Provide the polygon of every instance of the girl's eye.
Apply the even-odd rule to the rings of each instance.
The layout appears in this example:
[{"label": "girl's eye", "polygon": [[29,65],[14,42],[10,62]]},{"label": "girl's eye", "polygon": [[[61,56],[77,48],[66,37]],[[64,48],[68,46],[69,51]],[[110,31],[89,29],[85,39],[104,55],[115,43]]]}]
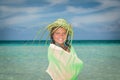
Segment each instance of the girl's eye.
[{"label": "girl's eye", "polygon": [[61,33],[64,35],[66,35],[66,33]]},{"label": "girl's eye", "polygon": [[61,33],[57,33],[55,34],[59,34]]},{"label": "girl's eye", "polygon": [[60,33],[56,32],[55,34],[60,35],[58,34],[66,35],[66,33]]}]

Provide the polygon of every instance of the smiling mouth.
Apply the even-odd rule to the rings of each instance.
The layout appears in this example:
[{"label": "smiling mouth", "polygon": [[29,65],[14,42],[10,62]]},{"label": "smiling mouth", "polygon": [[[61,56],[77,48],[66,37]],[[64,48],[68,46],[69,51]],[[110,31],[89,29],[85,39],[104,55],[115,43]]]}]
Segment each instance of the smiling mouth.
[{"label": "smiling mouth", "polygon": [[65,39],[60,39],[62,38],[58,39],[59,41],[63,41]]}]

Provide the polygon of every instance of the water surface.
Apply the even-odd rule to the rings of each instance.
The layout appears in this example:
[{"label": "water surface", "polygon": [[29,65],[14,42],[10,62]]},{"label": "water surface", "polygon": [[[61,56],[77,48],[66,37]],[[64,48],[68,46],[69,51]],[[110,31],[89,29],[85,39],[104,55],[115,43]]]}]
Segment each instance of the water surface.
[{"label": "water surface", "polygon": [[[11,42],[7,41],[9,42],[1,42],[0,47],[0,80],[50,80],[50,77],[45,71],[48,65],[47,54],[47,49],[49,45],[44,45],[46,46],[36,44],[36,43],[31,44],[30,41],[29,43],[28,41],[26,46],[26,42],[19,42],[15,41]],[[120,45],[119,41],[114,42],[116,41],[111,42],[107,41],[102,42],[96,41],[97,42],[91,41],[93,42],[87,41],[88,42],[82,41],[77,41],[73,43],[73,45],[79,58],[84,62],[84,67],[82,71],[79,76],[79,80],[119,80],[120,78],[119,73],[120,75],[120,67],[119,69],[120,63]]]}]

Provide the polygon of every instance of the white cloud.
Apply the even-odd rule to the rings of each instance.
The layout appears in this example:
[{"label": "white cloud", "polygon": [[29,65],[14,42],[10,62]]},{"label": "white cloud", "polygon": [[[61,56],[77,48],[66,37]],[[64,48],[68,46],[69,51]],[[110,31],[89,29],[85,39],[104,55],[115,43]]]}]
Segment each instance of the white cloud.
[{"label": "white cloud", "polygon": [[[3,19],[5,20],[2,19],[0,22],[2,22],[2,25],[5,25],[5,27],[17,27],[15,28],[20,27],[26,27],[26,29],[31,28],[37,26],[35,27],[40,26],[42,27],[43,25],[47,25],[47,24],[49,21],[44,22],[44,18],[48,18],[49,16],[53,16],[58,14],[43,14],[37,13],[39,14],[33,13],[35,14],[26,14],[22,15],[24,14],[20,15],[12,16],[8,18]],[[3,26],[0,27],[1,29],[2,27]]]},{"label": "white cloud", "polygon": [[75,22],[80,23],[87,24],[100,23],[105,23],[114,21],[120,18],[119,16],[120,12],[120,10],[118,9],[116,9],[114,10],[102,13],[94,14],[83,16],[77,16],[72,19],[72,22],[74,22],[77,23]]},{"label": "white cloud", "polygon": [[54,5],[67,3],[69,0],[47,0],[50,4],[52,7]]},{"label": "white cloud", "polygon": [[44,7],[16,7],[4,6],[0,6],[0,10],[2,13],[1,17],[12,15],[17,13],[21,13],[30,14],[37,13],[42,11],[46,8]]},{"label": "white cloud", "polygon": [[41,17],[41,15],[22,15],[18,16],[15,16],[4,20],[4,22],[8,25],[18,25],[19,26],[21,24],[27,24],[25,23],[30,24],[31,24],[30,21],[32,21]]},{"label": "white cloud", "polygon": [[[120,15],[120,9],[116,8],[118,9],[115,9],[110,11],[93,14],[91,14],[84,16],[76,16],[71,19],[71,20],[73,27],[78,27],[87,31],[102,32],[107,32],[118,31],[120,28],[119,26],[111,25],[111,23],[115,24],[113,23],[117,21],[120,19],[119,13]],[[91,27],[93,26],[91,25],[97,25],[95,26]]]},{"label": "white cloud", "polygon": [[116,0],[95,0],[101,3],[103,4],[99,7],[103,8],[114,7],[120,7],[120,1]]},{"label": "white cloud", "polygon": [[84,8],[80,8],[82,7],[77,8],[73,6],[68,6],[66,9],[66,10],[69,14],[69,11],[71,13],[82,14],[91,12],[96,11],[95,9],[87,8],[88,9]]},{"label": "white cloud", "polygon": [[66,9],[66,11],[72,13],[83,14],[87,13],[94,12],[106,9],[112,7],[118,7],[119,9],[120,5],[119,6],[120,2],[120,1],[114,0],[115,1],[111,0],[95,0],[97,1],[102,4],[98,6],[93,8],[89,8],[77,7],[77,8],[74,6],[68,6]]},{"label": "white cloud", "polygon": [[[2,19],[1,21],[0,19],[0,23],[2,23],[2,25],[6,25],[6,27],[10,27],[11,25],[11,27],[15,26],[13,27],[23,26],[27,28],[32,27],[35,25],[37,26],[36,24],[42,25],[46,23],[46,22],[50,22],[49,21],[43,22],[42,19],[47,18],[53,16],[58,16],[58,14],[64,14],[64,12],[49,13],[46,13],[45,9],[46,11],[49,7],[48,6],[50,5],[43,7],[16,7],[2,6],[1,5],[0,10],[2,13],[0,16]],[[41,23],[38,21],[42,21]],[[34,22],[35,21],[37,22]],[[40,23],[37,23],[38,22]],[[2,29],[2,26],[1,27]]]},{"label": "white cloud", "polygon": [[[117,1],[109,1],[105,0],[105,2],[100,0],[101,1],[97,0],[103,4],[102,6],[99,6],[95,8],[76,8],[72,6],[68,6],[67,9],[67,11],[52,13],[43,13],[46,10],[50,8],[50,5],[48,5],[44,7],[13,7],[5,6],[1,6],[0,9],[3,14],[0,16],[2,17],[11,15],[7,19],[3,19],[5,24],[10,25],[19,25],[23,24],[28,25],[26,24],[33,24],[28,22],[40,20],[40,18],[48,18],[54,16],[65,15],[69,13],[69,12],[80,13],[87,13],[102,10],[100,9],[107,8],[109,6],[118,6],[118,5]],[[72,16],[73,18],[69,21],[71,21],[74,27],[79,27],[84,29],[87,27],[83,27],[86,25],[97,24],[109,23],[116,20],[120,18],[119,16],[120,12],[119,7],[118,9],[114,9],[110,11],[93,14],[89,14],[84,16]],[[58,0],[60,1],[54,0],[50,0],[51,4],[59,4],[69,1],[67,0]],[[20,15],[17,13],[26,13],[21,15]],[[114,4],[113,4],[110,2],[114,2]],[[15,16],[11,16],[12,15],[13,15],[16,14]],[[42,13],[40,13],[41,11]],[[29,26],[25,26],[27,27]]]},{"label": "white cloud", "polygon": [[25,2],[27,0],[1,0],[0,3],[3,4],[20,4]]},{"label": "white cloud", "polygon": [[[112,31],[118,31],[119,28],[120,30],[120,27],[112,25],[111,24],[111,23],[115,23],[114,22],[119,20],[120,18],[119,13],[120,15],[120,8],[119,10],[120,6],[120,2],[116,0],[112,1],[114,0],[95,0],[101,3],[102,4],[98,6],[93,8],[83,8],[81,7],[77,8],[79,7],[76,8],[75,6],[69,6],[65,9],[68,9],[66,10],[69,14],[70,13],[80,14],[79,16],[74,16],[71,20],[73,27],[78,27],[87,31],[103,32]],[[107,11],[108,8],[110,8],[113,7],[113,9]],[[91,26],[94,25],[96,24],[99,26],[93,27]],[[99,13],[94,13],[98,11],[99,11]],[[105,11],[101,12],[103,11],[101,10],[107,10]],[[80,15],[83,14],[87,14],[83,16],[84,15]],[[88,13],[93,13],[91,14]]]}]

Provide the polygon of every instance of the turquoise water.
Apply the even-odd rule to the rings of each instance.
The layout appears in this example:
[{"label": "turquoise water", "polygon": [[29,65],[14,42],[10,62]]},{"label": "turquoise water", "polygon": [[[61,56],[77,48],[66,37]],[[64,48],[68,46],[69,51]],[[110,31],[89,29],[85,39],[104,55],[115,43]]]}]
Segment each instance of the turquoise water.
[{"label": "turquoise water", "polygon": [[[49,76],[45,71],[48,65],[47,55],[47,51],[48,45],[43,46],[43,45],[32,44],[28,44],[30,42],[27,42],[27,46],[25,42],[14,42],[16,41],[11,42],[7,41],[9,42],[1,42],[0,47],[0,80],[50,80],[50,78]],[[119,80],[120,78],[120,42],[118,41],[100,41],[102,42],[97,41],[93,42],[95,41],[89,42],[91,41],[84,42],[86,41],[77,41],[79,42],[74,42],[73,45],[76,51],[78,56],[84,63],[84,67],[82,71],[79,76],[79,80]]]}]

